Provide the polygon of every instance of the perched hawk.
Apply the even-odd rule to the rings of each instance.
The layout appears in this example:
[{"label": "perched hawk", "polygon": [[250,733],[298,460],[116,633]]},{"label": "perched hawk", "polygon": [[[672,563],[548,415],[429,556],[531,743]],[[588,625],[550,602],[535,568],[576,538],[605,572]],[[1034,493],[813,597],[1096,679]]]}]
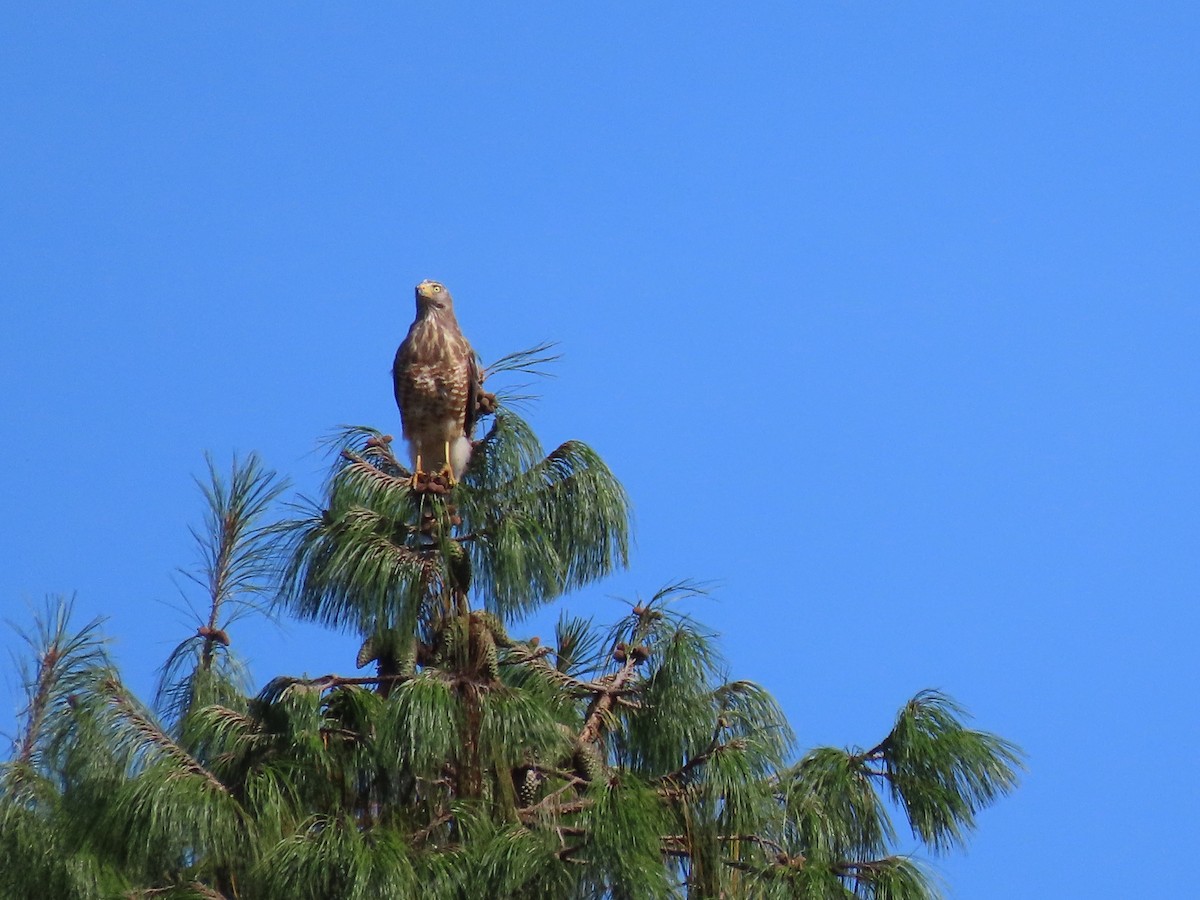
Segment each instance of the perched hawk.
[{"label": "perched hawk", "polygon": [[461,477],[467,466],[472,448],[471,438],[479,409],[480,376],[474,351],[461,332],[454,313],[452,297],[442,284],[427,280],[416,286],[416,318],[396,354],[393,367],[394,390],[401,417],[404,437],[408,440],[414,467],[414,480],[418,473],[440,473],[449,484]]}]

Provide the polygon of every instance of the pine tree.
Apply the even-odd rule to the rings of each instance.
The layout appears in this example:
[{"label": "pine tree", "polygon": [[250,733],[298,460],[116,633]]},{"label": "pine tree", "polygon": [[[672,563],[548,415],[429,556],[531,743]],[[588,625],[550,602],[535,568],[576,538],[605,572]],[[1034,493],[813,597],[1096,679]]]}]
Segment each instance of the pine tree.
[{"label": "pine tree", "polygon": [[[796,758],[793,734],[773,697],[756,683],[729,680],[713,635],[679,609],[695,586],[670,584],[607,627],[562,613],[551,644],[510,634],[529,612],[627,563],[630,501],[592,449],[574,440],[545,455],[533,432],[511,409],[500,406],[463,479],[450,493],[416,492],[388,437],[370,428],[347,428],[335,438],[336,461],[323,497],[282,524],[266,520],[284,485],[252,456],[226,478],[209,465],[206,527],[196,532],[207,608],[167,662],[153,710],[121,683],[95,621],[72,633],[69,602],[51,603],[30,643],[23,728],[0,775],[0,894],[5,897],[284,898],[865,898],[908,900],[937,896],[936,884],[919,861],[899,852],[894,817],[903,815],[916,839],[936,854],[964,844],[981,809],[1015,787],[1021,753],[1004,739],[966,727],[963,710],[942,694],[923,691],[902,707],[892,730],[872,748],[818,748]],[[313,679],[281,675],[252,695],[229,638],[230,626],[250,612],[286,613],[362,637],[357,664],[375,672]]]}]

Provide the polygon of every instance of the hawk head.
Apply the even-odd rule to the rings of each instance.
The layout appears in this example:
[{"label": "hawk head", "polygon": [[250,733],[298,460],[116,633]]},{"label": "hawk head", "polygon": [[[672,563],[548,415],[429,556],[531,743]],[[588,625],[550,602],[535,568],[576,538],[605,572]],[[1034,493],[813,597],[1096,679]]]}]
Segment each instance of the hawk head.
[{"label": "hawk head", "polygon": [[415,292],[418,317],[440,310],[453,309],[453,301],[449,292],[441,283],[427,279],[416,286]]}]

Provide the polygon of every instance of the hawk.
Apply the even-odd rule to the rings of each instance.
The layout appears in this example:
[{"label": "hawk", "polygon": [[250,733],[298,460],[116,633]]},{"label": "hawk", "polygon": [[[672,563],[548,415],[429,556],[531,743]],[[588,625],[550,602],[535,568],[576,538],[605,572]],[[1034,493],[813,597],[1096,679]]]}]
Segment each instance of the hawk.
[{"label": "hawk", "polygon": [[415,287],[416,318],[396,353],[392,371],[395,397],[400,413],[404,437],[408,441],[414,467],[414,486],[422,473],[438,473],[449,485],[460,478],[467,467],[472,447],[472,436],[479,409],[481,379],[475,353],[460,329],[455,316],[452,297],[443,284],[426,279]]}]

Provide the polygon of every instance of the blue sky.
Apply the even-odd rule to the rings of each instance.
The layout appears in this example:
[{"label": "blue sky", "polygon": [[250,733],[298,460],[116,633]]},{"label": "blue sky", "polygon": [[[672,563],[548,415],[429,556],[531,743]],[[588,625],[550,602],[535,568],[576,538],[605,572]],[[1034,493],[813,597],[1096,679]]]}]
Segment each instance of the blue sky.
[{"label": "blue sky", "polygon": [[[572,611],[618,616],[618,602],[684,576],[712,583],[714,596],[689,608],[722,633],[733,674],[765,683],[785,706],[802,744],[874,744],[904,700],[925,686],[944,689],[1029,753],[1030,771],[1021,791],[983,815],[969,854],[935,862],[958,898],[1179,894],[1169,878],[1196,850],[1197,636],[1200,281],[1200,11],[1190,3],[827,4],[609,3],[582,11],[559,4],[141,4],[7,5],[0,16],[0,337],[2,550],[0,609],[20,625],[48,593],[76,593],[80,621],[103,614],[130,683],[147,693],[165,653],[189,631],[172,570],[195,562],[187,526],[199,522],[202,456],[254,452],[313,494],[325,467],[316,442],[342,422],[398,429],[387,368],[412,316],[412,285],[429,276],[452,288],[465,331],[486,360],[549,338],[565,356],[528,415],[547,445],[578,437],[598,448],[635,501],[638,546],[631,570],[564,602]],[[257,676],[351,669],[355,642],[311,627],[244,624],[233,635]],[[11,731],[20,688],[9,666],[0,682],[0,729]]]}]

